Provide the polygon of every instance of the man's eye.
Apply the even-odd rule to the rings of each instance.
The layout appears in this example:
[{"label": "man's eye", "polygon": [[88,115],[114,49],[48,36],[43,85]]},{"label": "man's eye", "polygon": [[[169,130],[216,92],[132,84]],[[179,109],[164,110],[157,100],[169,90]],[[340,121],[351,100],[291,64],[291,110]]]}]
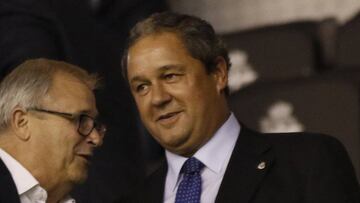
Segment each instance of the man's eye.
[{"label": "man's eye", "polygon": [[181,75],[179,74],[167,74],[164,76],[165,80],[166,80],[170,82],[174,82],[178,80],[179,79]]},{"label": "man's eye", "polygon": [[141,93],[145,92],[148,88],[148,86],[144,84],[143,84],[136,86],[136,92]]}]

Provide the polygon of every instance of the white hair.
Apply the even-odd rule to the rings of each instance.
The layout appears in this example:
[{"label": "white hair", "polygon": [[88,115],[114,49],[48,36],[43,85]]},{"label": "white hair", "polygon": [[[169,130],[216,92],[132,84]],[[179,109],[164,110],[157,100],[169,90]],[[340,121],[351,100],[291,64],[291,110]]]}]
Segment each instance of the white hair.
[{"label": "white hair", "polygon": [[8,75],[4,79],[0,84],[0,131],[7,128],[11,119],[12,112],[17,106],[26,109],[40,107],[42,99],[46,96],[52,84],[55,73],[62,72],[70,74],[88,86],[91,90],[95,89],[98,82],[98,79],[96,75],[91,75],[84,70],[76,66],[63,62],[46,59],[32,59],[24,62],[17,67]]}]

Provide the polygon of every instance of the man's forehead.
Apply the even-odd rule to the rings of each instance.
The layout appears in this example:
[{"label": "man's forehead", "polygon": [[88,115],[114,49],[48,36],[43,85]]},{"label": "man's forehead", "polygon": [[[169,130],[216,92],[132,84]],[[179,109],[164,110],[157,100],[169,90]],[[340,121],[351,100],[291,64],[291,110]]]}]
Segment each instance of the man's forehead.
[{"label": "man's forehead", "polygon": [[138,79],[138,76],[144,75],[146,73],[159,73],[167,71],[172,69],[174,70],[183,68],[184,64],[183,63],[191,56],[183,45],[181,41],[179,41],[177,35],[173,33],[162,33],[144,37],[136,42],[129,50],[127,58],[127,75],[130,83],[134,79]]},{"label": "man's forehead", "polygon": [[95,96],[92,90],[84,83],[70,74],[60,74],[53,77],[52,85],[49,90],[47,96],[44,98],[42,103],[47,107],[51,107],[55,108],[60,111],[70,111],[74,113],[80,113],[85,112],[91,115],[97,115]]},{"label": "man's forehead", "polygon": [[[158,67],[154,69],[153,70],[153,74],[154,76],[158,76],[164,73],[171,71],[183,72],[185,70],[185,66],[182,64],[169,64],[171,65],[166,65]],[[132,78],[129,78],[130,83],[138,81],[146,80],[146,75],[145,71],[138,71],[129,76]],[[143,68],[146,69],[146,67]]]},{"label": "man's forehead", "polygon": [[83,86],[83,85],[86,86],[88,85],[82,80],[74,75],[71,74],[66,72],[60,71],[59,71],[55,73],[52,79],[52,84],[58,84],[71,83],[71,85],[73,85],[77,84]]}]

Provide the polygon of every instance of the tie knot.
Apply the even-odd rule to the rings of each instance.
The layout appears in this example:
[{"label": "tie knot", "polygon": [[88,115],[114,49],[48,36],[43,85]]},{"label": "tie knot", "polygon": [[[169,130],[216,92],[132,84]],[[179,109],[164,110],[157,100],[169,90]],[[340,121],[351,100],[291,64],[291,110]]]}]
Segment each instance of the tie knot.
[{"label": "tie knot", "polygon": [[190,157],[192,158],[187,159],[182,167],[181,172],[186,174],[199,173],[200,171],[204,166],[204,164],[195,158],[194,157]]}]

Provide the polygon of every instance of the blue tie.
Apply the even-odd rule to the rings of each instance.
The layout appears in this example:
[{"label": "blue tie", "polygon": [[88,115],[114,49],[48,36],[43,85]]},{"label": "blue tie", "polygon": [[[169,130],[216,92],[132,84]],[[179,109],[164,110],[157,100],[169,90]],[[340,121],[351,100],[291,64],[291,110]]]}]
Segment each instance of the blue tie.
[{"label": "blue tie", "polygon": [[175,203],[200,203],[201,189],[201,177],[200,172],[201,170],[204,166],[200,161],[193,157],[192,157],[187,160],[186,161],[182,167],[180,173],[183,173],[183,178],[178,187],[176,195]]}]

